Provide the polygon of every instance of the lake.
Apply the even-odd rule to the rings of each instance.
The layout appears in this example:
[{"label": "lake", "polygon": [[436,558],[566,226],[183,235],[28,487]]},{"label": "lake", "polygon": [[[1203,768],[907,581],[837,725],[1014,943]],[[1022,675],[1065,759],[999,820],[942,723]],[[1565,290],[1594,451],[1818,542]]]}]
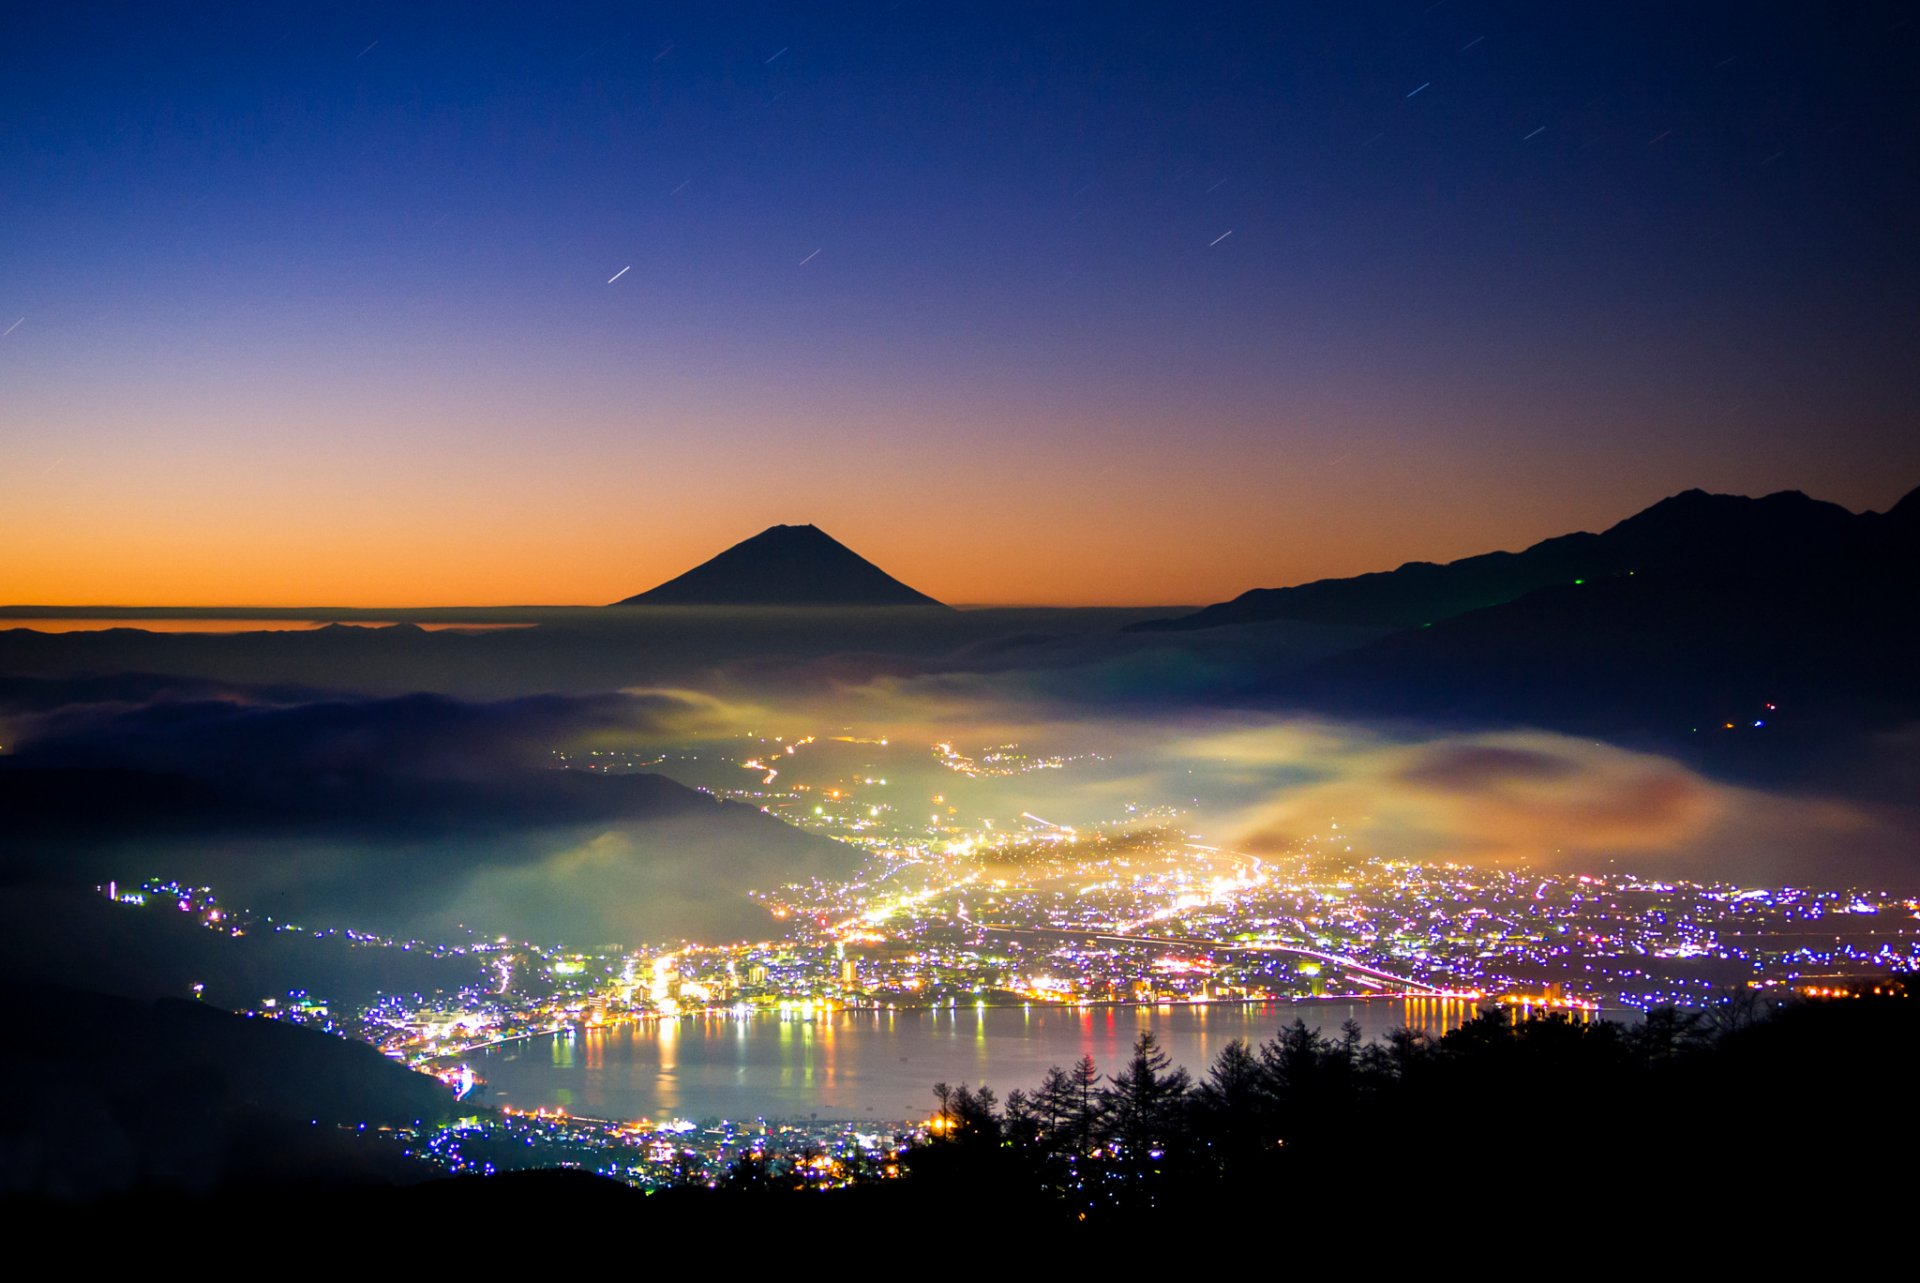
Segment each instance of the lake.
[{"label": "lake", "polygon": [[1050,1065],[1069,1065],[1089,1053],[1104,1072],[1120,1070],[1139,1032],[1151,1028],[1172,1057],[1199,1077],[1227,1043],[1237,1037],[1257,1045],[1297,1018],[1331,1036],[1347,1018],[1358,1021],[1367,1039],[1380,1039],[1402,1025],[1439,1035],[1474,1015],[1475,1003],[1459,999],[1335,1000],[1247,1004],[958,1008],[908,1011],[864,1010],[806,1016],[769,1013],[699,1016],[571,1031],[495,1046],[467,1060],[488,1084],[481,1102],[527,1110],[543,1107],[607,1119],[808,1118],[899,1120],[928,1114],[933,1083],[990,1085],[1000,1094],[1037,1085]]}]

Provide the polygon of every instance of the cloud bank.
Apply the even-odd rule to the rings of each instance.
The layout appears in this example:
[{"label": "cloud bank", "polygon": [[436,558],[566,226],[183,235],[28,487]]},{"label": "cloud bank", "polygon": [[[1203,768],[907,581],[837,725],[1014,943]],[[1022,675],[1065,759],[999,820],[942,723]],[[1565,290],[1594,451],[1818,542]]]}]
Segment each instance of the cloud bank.
[{"label": "cloud bank", "polygon": [[727,723],[728,710],[706,698],[658,691],[468,702],[437,695],[373,698],[148,680],[88,681],[63,689],[44,683],[0,687],[0,717],[9,751],[0,759],[0,806],[10,819],[0,839],[0,876],[17,883],[176,875],[213,884],[231,900],[291,915],[332,914],[362,925],[409,931],[457,920],[489,930],[596,941],[699,934],[729,938],[767,934],[768,923],[744,893],[794,879],[843,873],[855,862],[851,850],[649,773],[609,776],[555,769],[555,752],[612,741],[704,735]]}]

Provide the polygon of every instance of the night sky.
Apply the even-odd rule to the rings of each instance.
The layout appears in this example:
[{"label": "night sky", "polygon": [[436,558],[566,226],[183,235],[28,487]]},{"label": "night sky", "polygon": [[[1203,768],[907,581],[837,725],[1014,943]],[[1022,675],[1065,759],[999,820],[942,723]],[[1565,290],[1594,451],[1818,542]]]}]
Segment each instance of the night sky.
[{"label": "night sky", "polygon": [[815,522],[917,588],[954,602],[1202,602],[1263,586],[1468,554],[1610,523],[1678,489],[1801,490],[1857,508],[1885,508],[1919,481],[1920,24],[1893,5],[1503,6],[1426,0],[1384,5],[523,6],[12,5],[0,29],[0,601],[395,604],[608,601],[642,590],[773,522]]}]

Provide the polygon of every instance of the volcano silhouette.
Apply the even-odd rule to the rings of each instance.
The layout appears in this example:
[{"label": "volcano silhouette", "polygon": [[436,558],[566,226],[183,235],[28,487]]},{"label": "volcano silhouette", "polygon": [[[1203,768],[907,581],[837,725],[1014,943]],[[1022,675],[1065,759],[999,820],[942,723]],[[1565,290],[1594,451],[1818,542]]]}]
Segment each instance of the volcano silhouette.
[{"label": "volcano silhouette", "polygon": [[621,605],[842,606],[942,605],[936,600],[905,585],[811,524],[773,526],[671,580],[615,604]]}]

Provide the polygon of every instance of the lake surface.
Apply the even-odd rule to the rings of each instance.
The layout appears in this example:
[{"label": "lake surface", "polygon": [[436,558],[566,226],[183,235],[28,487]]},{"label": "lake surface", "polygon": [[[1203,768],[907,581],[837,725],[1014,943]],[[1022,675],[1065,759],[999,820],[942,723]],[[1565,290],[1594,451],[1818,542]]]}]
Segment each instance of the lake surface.
[{"label": "lake surface", "polygon": [[1476,1004],[1466,1000],[1339,1000],[1290,1003],[1092,1007],[1015,1007],[898,1011],[841,1011],[823,1015],[698,1016],[546,1035],[490,1048],[467,1061],[488,1083],[482,1102],[525,1110],[556,1107],[584,1116],[615,1119],[800,1118],[899,1120],[927,1115],[934,1082],[992,1086],[1003,1098],[1010,1089],[1035,1087],[1051,1065],[1069,1065],[1089,1053],[1104,1072],[1120,1070],[1139,1032],[1151,1028],[1173,1058],[1199,1077],[1232,1038],[1258,1045],[1297,1018],[1333,1037],[1346,1019],[1356,1020],[1370,1041],[1406,1025],[1438,1035],[1472,1017]]}]

